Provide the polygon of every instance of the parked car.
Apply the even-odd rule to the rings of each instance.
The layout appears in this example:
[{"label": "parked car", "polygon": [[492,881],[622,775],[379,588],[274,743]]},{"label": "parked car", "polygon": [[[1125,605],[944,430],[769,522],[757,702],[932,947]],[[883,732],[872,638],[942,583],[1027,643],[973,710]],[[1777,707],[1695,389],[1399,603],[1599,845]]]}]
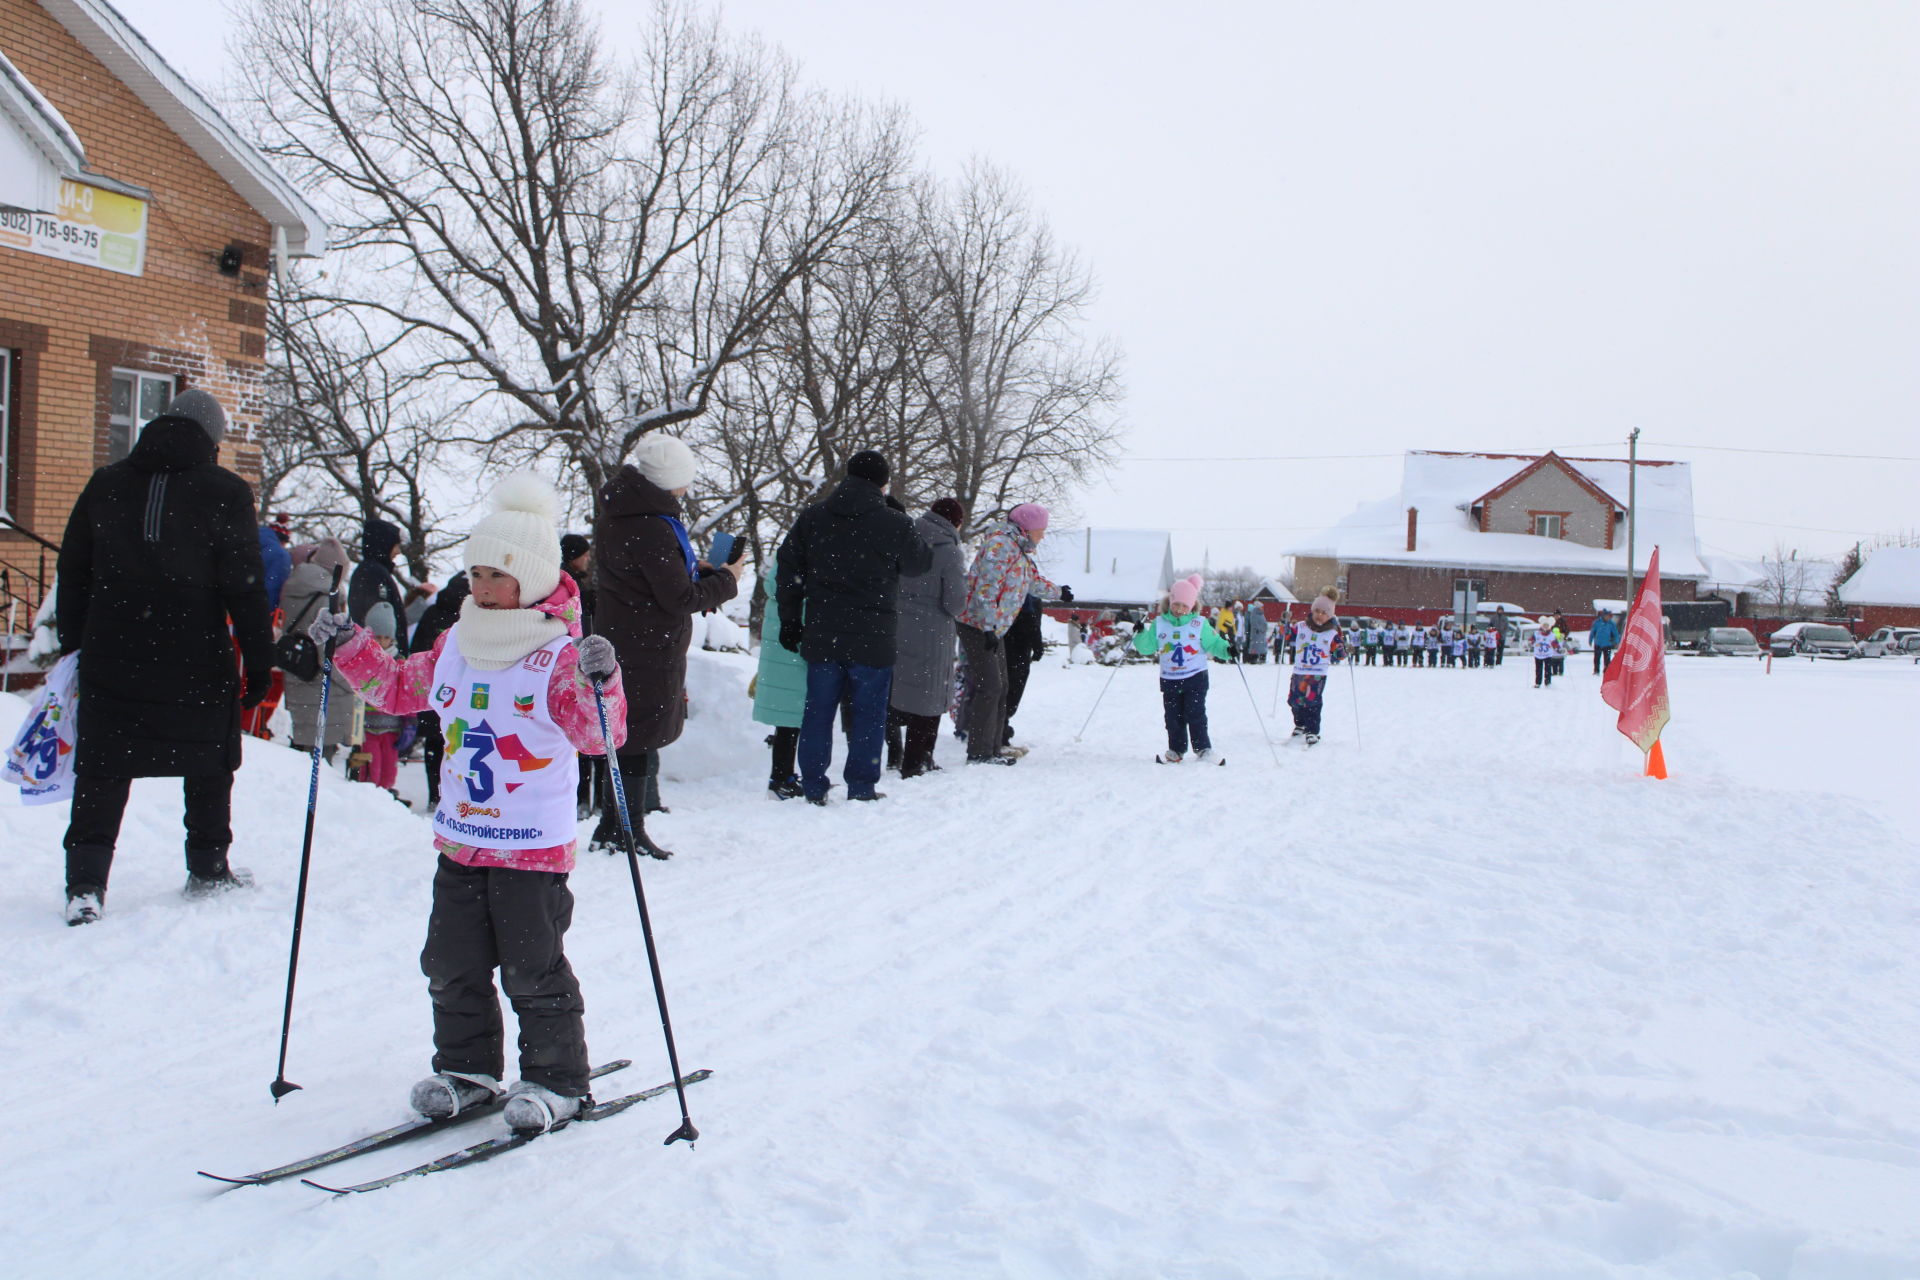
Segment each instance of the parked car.
[{"label": "parked car", "polygon": [[1852,658],[1856,651],[1856,639],[1842,626],[1812,622],[1795,622],[1781,628],[1768,637],[1769,652],[1776,657],[1804,654],[1813,657]]},{"label": "parked car", "polygon": [[1865,657],[1880,657],[1901,653],[1904,641],[1909,638],[1920,638],[1920,628],[1884,626],[1878,629],[1859,643],[1859,655]]},{"label": "parked car", "polygon": [[1699,651],[1702,655],[1717,656],[1757,656],[1761,652],[1759,642],[1752,632],[1740,627],[1715,627],[1709,629],[1699,646]]}]

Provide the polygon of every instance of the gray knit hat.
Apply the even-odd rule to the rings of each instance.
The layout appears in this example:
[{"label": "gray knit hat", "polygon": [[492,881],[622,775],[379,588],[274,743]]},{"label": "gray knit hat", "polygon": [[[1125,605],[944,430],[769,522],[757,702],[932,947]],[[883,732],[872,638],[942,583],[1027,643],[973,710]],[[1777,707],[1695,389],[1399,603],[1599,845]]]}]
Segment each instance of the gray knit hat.
[{"label": "gray knit hat", "polygon": [[183,417],[192,420],[203,429],[217,448],[223,439],[227,423],[226,416],[218,401],[210,393],[196,389],[191,389],[178,394],[166,408],[163,416]]}]

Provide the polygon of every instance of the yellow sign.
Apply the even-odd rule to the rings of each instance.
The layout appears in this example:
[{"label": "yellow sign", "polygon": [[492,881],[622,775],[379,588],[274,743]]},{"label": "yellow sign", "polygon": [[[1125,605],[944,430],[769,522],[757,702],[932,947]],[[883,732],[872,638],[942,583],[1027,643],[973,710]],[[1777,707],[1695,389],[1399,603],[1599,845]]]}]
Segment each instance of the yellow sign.
[{"label": "yellow sign", "polygon": [[10,211],[0,212],[0,247],[12,248],[135,276],[143,274],[147,226],[147,205],[143,200],[76,181],[60,181],[55,214]]}]

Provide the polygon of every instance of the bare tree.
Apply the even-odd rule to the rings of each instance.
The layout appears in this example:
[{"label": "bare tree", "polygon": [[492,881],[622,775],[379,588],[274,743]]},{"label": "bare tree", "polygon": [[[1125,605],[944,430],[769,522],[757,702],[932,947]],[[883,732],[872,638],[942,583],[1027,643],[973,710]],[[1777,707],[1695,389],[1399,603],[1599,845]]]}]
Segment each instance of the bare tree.
[{"label": "bare tree", "polygon": [[1763,572],[1758,597],[1781,617],[1805,616],[1809,612],[1807,596],[1814,585],[1813,562],[1800,559],[1795,551],[1782,542],[1776,541],[1771,553],[1762,559]]},{"label": "bare tree", "polygon": [[525,455],[560,449],[592,493],[640,435],[700,416],[727,366],[746,357],[787,289],[894,180],[902,149],[892,117],[829,109],[797,92],[793,67],[755,45],[723,39],[717,23],[670,2],[656,5],[638,67],[611,68],[578,0],[255,0],[241,21],[242,69],[265,149],[334,195],[335,247],[388,266],[372,287],[321,300],[376,314],[429,354],[420,368],[492,393],[493,415],[468,426],[493,451]]},{"label": "bare tree", "polygon": [[972,513],[983,515],[1022,501],[1055,501],[1110,462],[1118,439],[1119,356],[1110,346],[1084,344],[1077,331],[1093,292],[1091,276],[1061,248],[1009,178],[986,165],[974,164],[950,192],[925,183],[918,193],[917,240],[926,265],[924,348],[916,372],[939,431],[934,443],[957,495]]}]

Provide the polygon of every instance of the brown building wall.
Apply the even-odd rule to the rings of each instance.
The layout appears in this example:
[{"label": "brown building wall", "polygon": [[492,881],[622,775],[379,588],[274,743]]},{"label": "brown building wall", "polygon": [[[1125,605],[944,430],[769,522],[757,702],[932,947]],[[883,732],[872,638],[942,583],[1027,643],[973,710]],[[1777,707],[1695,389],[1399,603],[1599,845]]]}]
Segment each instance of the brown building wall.
[{"label": "brown building wall", "polygon": [[1564,517],[1564,539],[1589,546],[1608,549],[1611,545],[1611,509],[1564,471],[1549,463],[1485,506],[1483,532],[1533,534],[1535,513],[1560,514]]},{"label": "brown building wall", "polygon": [[1920,606],[1857,605],[1849,607],[1848,614],[1859,619],[1860,623],[1856,630],[1859,634],[1865,634],[1884,626],[1920,627]]},{"label": "brown building wall", "polygon": [[[1342,607],[1364,612],[1368,607],[1450,609],[1455,577],[1472,577],[1487,582],[1485,599],[1515,603],[1531,614],[1561,609],[1572,615],[1589,612],[1593,598],[1626,599],[1624,577],[1563,573],[1513,572],[1467,568],[1433,568],[1421,566],[1354,564],[1346,567],[1348,586]],[[1662,599],[1670,601],[1694,601],[1696,584],[1692,580],[1662,579]]]},{"label": "brown building wall", "polygon": [[[231,425],[220,461],[252,478],[258,474],[257,426],[270,230],[267,222],[34,0],[0,0],[0,33],[5,53],[78,133],[93,171],[150,190],[144,275],[136,277],[0,246],[0,344],[21,354],[15,482],[7,510],[17,521],[58,542],[75,498],[91,472],[105,461],[111,370],[117,367],[175,375],[178,388],[199,387],[216,395],[227,409]],[[18,534],[0,529],[0,560],[32,570],[39,551]],[[221,275],[216,259],[229,244],[244,251],[240,276]]]}]

